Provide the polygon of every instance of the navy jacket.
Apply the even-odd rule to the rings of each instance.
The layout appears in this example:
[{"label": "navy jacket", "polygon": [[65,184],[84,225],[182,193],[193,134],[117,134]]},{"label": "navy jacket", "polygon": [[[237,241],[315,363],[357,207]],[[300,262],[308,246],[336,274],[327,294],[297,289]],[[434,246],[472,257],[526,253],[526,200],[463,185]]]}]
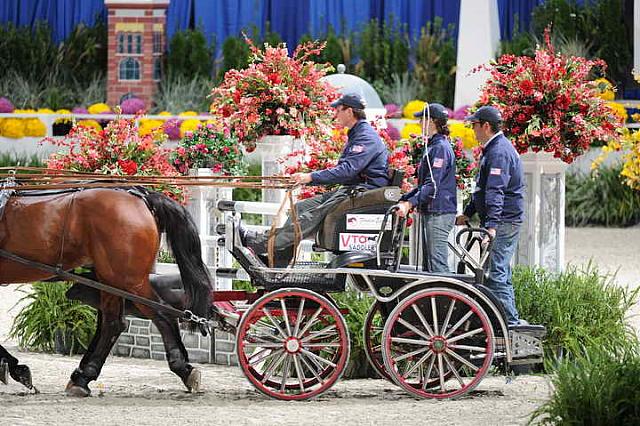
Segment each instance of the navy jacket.
[{"label": "navy jacket", "polygon": [[348,185],[361,185],[370,189],[389,185],[388,160],[387,148],[371,125],[364,120],[360,120],[348,131],[348,140],[335,167],[311,173],[312,184],[327,185],[335,184]]},{"label": "navy jacket", "polygon": [[[457,206],[456,195],[456,176],[455,156],[450,142],[446,136],[439,134],[434,134],[427,143],[427,155],[423,156],[419,169],[418,180],[418,186],[403,196],[402,200],[408,201],[414,206],[418,206],[418,210],[422,213],[456,213]],[[429,163],[431,167],[431,174],[429,169]]]},{"label": "navy jacket", "polygon": [[476,211],[479,215],[483,226],[487,228],[496,228],[501,222],[522,223],[524,216],[524,204],[525,184],[522,164],[519,156],[512,144],[503,134],[499,134],[486,145],[483,151],[479,172],[476,178],[476,188],[471,201],[463,213],[470,218]]}]

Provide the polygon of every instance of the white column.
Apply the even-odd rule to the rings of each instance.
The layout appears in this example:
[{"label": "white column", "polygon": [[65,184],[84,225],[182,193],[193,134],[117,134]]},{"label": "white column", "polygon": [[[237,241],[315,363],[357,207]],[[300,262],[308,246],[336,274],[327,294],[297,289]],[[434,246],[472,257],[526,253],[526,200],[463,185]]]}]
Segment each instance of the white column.
[{"label": "white column", "polygon": [[634,0],[634,18],[633,22],[634,30],[634,69],[635,73],[640,73],[640,0]]},{"label": "white column", "polygon": [[483,71],[468,75],[471,70],[481,64],[485,64],[494,59],[499,47],[500,35],[497,0],[461,0],[459,25],[458,27],[457,67],[454,106],[455,110],[464,105],[471,105],[478,100],[480,87],[488,77],[488,73]]}]

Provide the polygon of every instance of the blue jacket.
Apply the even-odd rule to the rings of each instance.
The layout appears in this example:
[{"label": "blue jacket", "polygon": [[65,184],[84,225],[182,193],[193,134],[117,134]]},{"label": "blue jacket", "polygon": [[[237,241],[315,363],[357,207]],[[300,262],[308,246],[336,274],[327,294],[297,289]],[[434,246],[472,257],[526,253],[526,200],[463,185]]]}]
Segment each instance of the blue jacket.
[{"label": "blue jacket", "polygon": [[370,189],[389,185],[388,160],[387,148],[371,125],[364,120],[360,120],[348,131],[348,140],[335,167],[311,173],[312,184],[325,185],[337,184],[346,185],[361,185]]},{"label": "blue jacket", "polygon": [[[456,177],[455,155],[447,137],[440,134],[434,134],[427,143],[427,154],[422,158],[418,176],[418,186],[403,196],[402,200],[408,201],[414,206],[418,206],[418,210],[422,213],[456,213],[457,209],[456,190]],[[431,167],[431,174],[429,168],[429,163]]]},{"label": "blue jacket", "polygon": [[524,216],[524,205],[525,183],[522,164],[519,156],[512,144],[503,134],[499,134],[486,145],[483,151],[479,172],[476,178],[476,188],[471,201],[463,213],[470,218],[476,211],[479,215],[483,226],[487,228],[496,228],[501,222],[522,223]]}]

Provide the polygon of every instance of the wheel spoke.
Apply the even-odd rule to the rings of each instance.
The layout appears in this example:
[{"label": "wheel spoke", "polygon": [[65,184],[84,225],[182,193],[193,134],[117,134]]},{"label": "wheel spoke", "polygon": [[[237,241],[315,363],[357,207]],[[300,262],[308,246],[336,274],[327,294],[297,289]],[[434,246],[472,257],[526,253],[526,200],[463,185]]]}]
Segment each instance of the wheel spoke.
[{"label": "wheel spoke", "polygon": [[461,326],[473,313],[474,312],[470,309],[450,330],[443,336],[447,338]]},{"label": "wheel spoke", "polygon": [[449,369],[453,374],[463,388],[465,386],[465,384],[459,373],[455,367],[454,367],[450,361],[448,356],[444,355],[444,359]]},{"label": "wheel spoke", "polygon": [[271,365],[268,367],[262,379],[262,381],[263,385],[266,381],[270,379],[274,372],[280,365],[284,359],[287,353],[283,351],[276,361]]},{"label": "wheel spoke", "polygon": [[407,328],[413,331],[420,336],[426,339],[427,340],[431,340],[432,335],[430,336],[421,331],[413,325],[407,321],[400,317],[399,316],[398,321],[398,322]]},{"label": "wheel spoke", "polygon": [[314,376],[316,380],[320,383],[324,383],[324,380],[318,375],[318,371],[312,366],[311,366],[307,360],[305,355],[301,353],[299,353],[301,361],[304,363],[307,368]]},{"label": "wheel spoke", "polygon": [[430,298],[431,302],[433,325],[434,332],[436,335],[441,334],[439,330],[438,320],[437,313],[436,299],[435,296]]},{"label": "wheel spoke", "polygon": [[[264,349],[253,354],[247,359],[247,361],[249,365],[253,365],[263,361],[269,357],[275,354],[282,352],[282,350],[274,351],[272,351],[268,349]],[[265,355],[260,357],[257,356],[262,355],[260,354],[265,353]],[[257,357],[257,359],[253,359],[256,358]]]},{"label": "wheel spoke", "polygon": [[282,337],[283,339],[287,339],[288,335],[284,332],[280,326],[275,320],[272,316],[269,310],[263,307],[263,311],[267,317],[276,328]]},{"label": "wheel spoke", "polygon": [[433,355],[433,351],[429,351],[421,358],[407,371],[405,373],[403,376],[405,379],[427,360],[428,359]]},{"label": "wheel spoke", "polygon": [[[278,330],[274,327],[263,325],[264,324],[259,325],[256,323],[250,325],[250,330],[247,335],[255,339],[262,339],[265,341],[274,342],[282,342],[285,340],[276,334]],[[271,338],[273,340],[267,340]]]},{"label": "wheel spoke", "polygon": [[338,341],[338,343],[312,343],[304,344],[303,347],[306,348],[312,348],[317,349],[328,348],[341,347],[341,345]]},{"label": "wheel spoke", "polygon": [[425,318],[423,314],[415,304],[412,304],[412,307],[415,312],[419,318],[421,322],[427,331],[430,337],[433,337],[435,334],[432,329],[429,325]]},{"label": "wheel spoke", "polygon": [[448,311],[442,326],[441,333],[445,333],[451,317],[456,301],[457,300],[452,298],[449,307]]},{"label": "wheel spoke", "polygon": [[428,385],[436,358],[437,357],[432,357],[426,373],[423,377],[423,379],[422,390],[426,390],[427,385]]},{"label": "wheel spoke", "polygon": [[300,324],[302,323],[303,317],[303,312],[306,298],[301,298],[298,310],[298,314],[296,320],[296,322],[293,335],[297,337],[298,335]]},{"label": "wheel spoke", "polygon": [[465,345],[458,345],[452,344],[454,345],[448,345],[448,347],[452,349],[465,350],[481,352],[485,352],[488,350],[484,347]]},{"label": "wheel spoke", "polygon": [[[306,337],[301,339],[301,342],[307,342],[313,339],[322,338],[324,334],[325,335],[329,336],[329,332],[334,330],[336,327],[335,323],[330,325],[318,331],[314,331]],[[337,335],[337,333],[331,333],[331,335]]]},{"label": "wheel spoke", "polygon": [[271,349],[282,348],[282,343],[262,342],[248,342],[250,343],[245,343],[244,347],[251,348],[267,348]]},{"label": "wheel spoke", "polygon": [[479,368],[474,365],[464,358],[455,352],[447,348],[445,352],[457,360],[461,362],[474,371],[478,371]]},{"label": "wheel spoke", "polygon": [[397,363],[398,362],[410,357],[417,355],[426,351],[430,350],[430,347],[427,346],[404,354],[396,358],[393,358],[393,361]]},{"label": "wheel spoke", "polygon": [[480,328],[475,329],[456,336],[448,339],[447,341],[448,343],[452,343],[466,338],[475,335],[484,331],[484,328],[480,327]]},{"label": "wheel spoke", "polygon": [[328,360],[305,349],[301,349],[301,352],[310,357],[320,362],[335,368],[336,364]]},{"label": "wheel spoke", "polygon": [[293,357],[297,378],[298,376],[299,387],[300,385],[300,390],[303,394],[305,392],[304,381],[305,376],[303,375],[303,371],[300,364],[300,360],[298,356],[298,354],[297,354]]},{"label": "wheel spoke", "polygon": [[442,353],[438,353],[437,356],[439,375],[439,380],[441,389],[443,393],[446,392],[445,385],[444,370],[443,361],[443,357]]},{"label": "wheel spoke", "polygon": [[308,329],[317,322],[316,321],[316,320],[319,314],[322,312],[323,308],[321,305],[314,313],[303,328],[298,334],[296,337],[300,337],[305,334]]},{"label": "wheel spoke", "polygon": [[289,321],[288,314],[288,310],[286,306],[285,297],[282,297],[280,300],[281,307],[283,312],[283,315],[287,332],[287,336],[291,336],[292,335],[291,331],[291,327]]},{"label": "wheel spoke", "polygon": [[285,392],[287,379],[288,379],[288,373],[291,361],[291,354],[287,354],[285,358],[284,366],[282,374],[281,385],[280,390],[283,394]]},{"label": "wheel spoke", "polygon": [[391,337],[391,341],[395,343],[402,343],[418,345],[425,346],[429,345],[429,341],[419,340],[406,338],[398,337]]}]

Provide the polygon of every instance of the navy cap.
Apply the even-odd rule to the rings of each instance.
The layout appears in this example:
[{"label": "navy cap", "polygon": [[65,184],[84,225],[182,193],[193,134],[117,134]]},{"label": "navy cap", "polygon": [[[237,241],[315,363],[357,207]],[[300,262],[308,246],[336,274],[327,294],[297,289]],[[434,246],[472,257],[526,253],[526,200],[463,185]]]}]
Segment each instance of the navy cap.
[{"label": "navy cap", "polygon": [[[429,108],[428,116],[433,119],[448,119],[449,114],[446,108],[442,105],[438,103],[429,104]],[[424,112],[424,116],[427,117],[427,111],[421,110],[413,114],[415,118],[422,118]]]},{"label": "navy cap", "polygon": [[331,107],[336,107],[342,105],[352,108],[358,109],[362,109],[362,110],[366,108],[366,103],[362,97],[356,94],[352,93],[344,95],[339,99],[331,103]]},{"label": "navy cap", "polygon": [[493,123],[498,123],[503,121],[502,116],[500,112],[497,108],[490,106],[483,106],[478,108],[475,113],[465,118],[465,121],[473,121],[471,122],[483,121]]}]

